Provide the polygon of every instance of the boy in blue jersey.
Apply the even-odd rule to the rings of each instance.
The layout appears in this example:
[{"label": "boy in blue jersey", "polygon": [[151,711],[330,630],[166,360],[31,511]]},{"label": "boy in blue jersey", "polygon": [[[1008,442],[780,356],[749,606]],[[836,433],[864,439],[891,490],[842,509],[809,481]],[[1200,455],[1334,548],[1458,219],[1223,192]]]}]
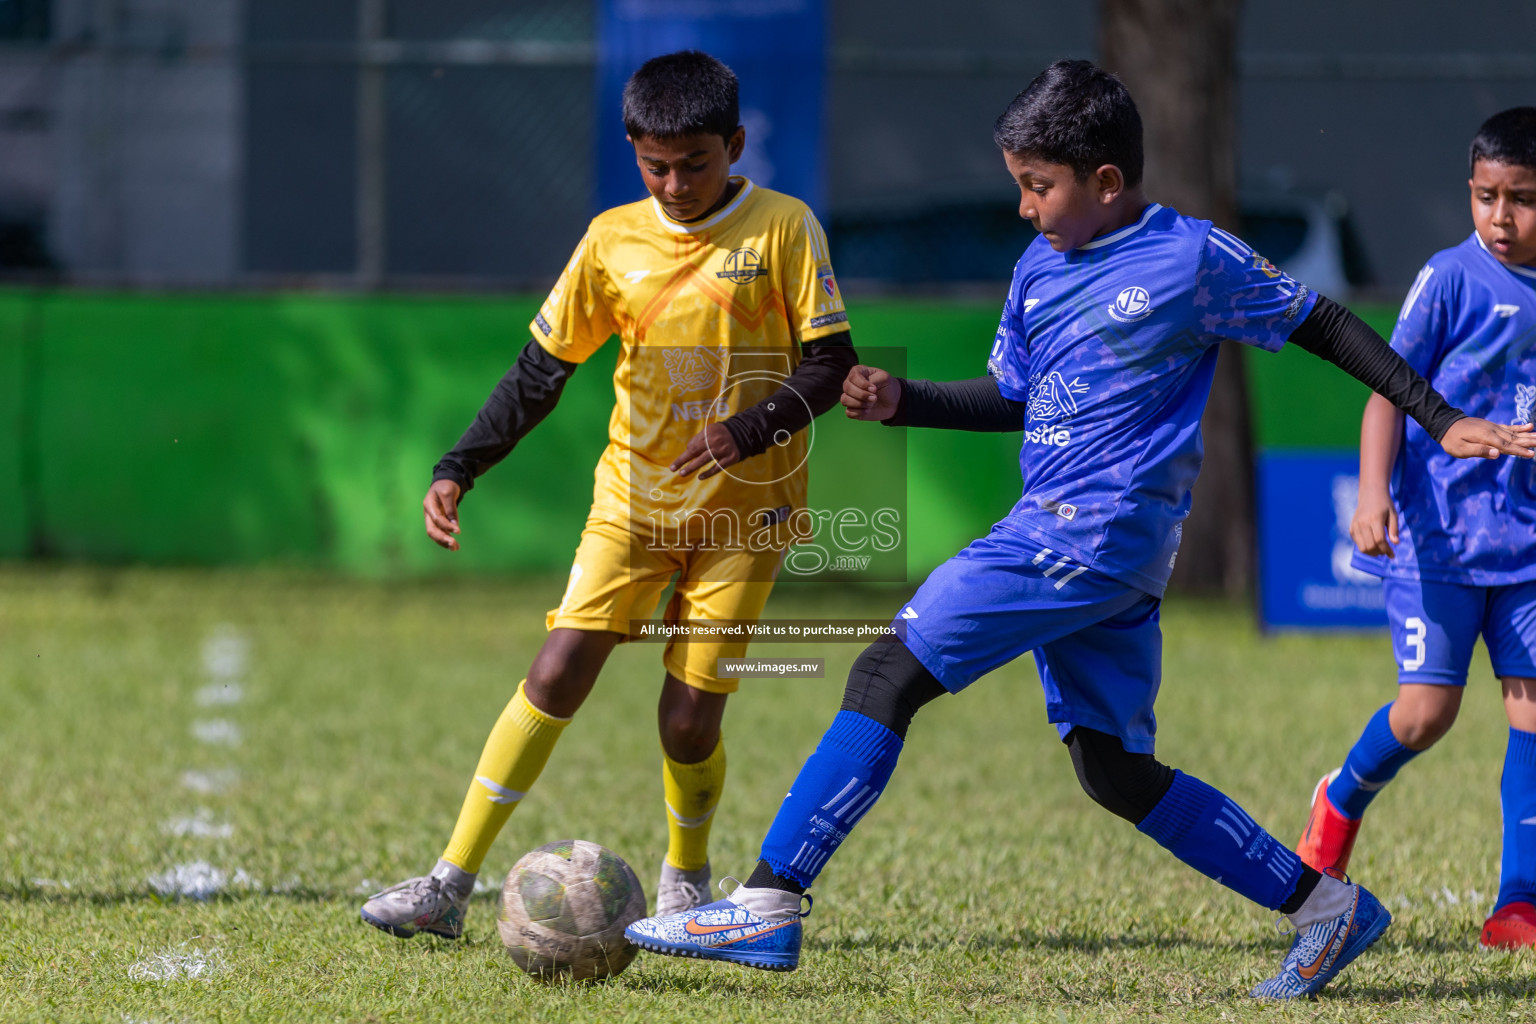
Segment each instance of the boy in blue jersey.
[{"label": "boy in blue jersey", "polygon": [[[1351,526],[1357,568],[1382,577],[1398,670],[1399,695],[1375,714],[1339,769],[1320,780],[1298,854],[1318,870],[1345,870],[1366,807],[1403,765],[1441,738],[1458,715],[1474,643],[1481,633],[1502,688],[1510,729],[1502,779],[1503,845],[1499,895],[1480,937],[1487,947],[1536,946],[1536,473],[1528,462],[1461,462],[1447,456],[1425,432],[1378,396],[1372,396],[1363,415],[1358,507]],[[1536,396],[1536,108],[1522,106],[1497,114],[1482,125],[1471,146],[1469,182],[1474,233],[1459,245],[1435,254],[1420,272],[1401,309],[1391,346],[1451,401],[1477,415],[1529,425]]]},{"label": "boy in blue jersey", "polygon": [[629,939],[653,951],[787,971],[798,964],[803,892],[886,787],[916,710],[1028,651],[1034,651],[1049,711],[1087,794],[1210,878],[1292,918],[1298,934],[1278,973],[1253,990],[1257,997],[1290,998],[1315,992],[1379,936],[1391,919],[1371,893],[1308,868],[1221,792],[1155,760],[1153,705],[1160,681],[1159,607],[1201,459],[1199,428],[1220,340],[1233,339],[1274,351],[1289,339],[1333,361],[1400,404],[1455,456],[1523,455],[1536,439],[1455,411],[1367,326],[1280,272],[1232,236],[1148,201],[1141,189],[1141,122],[1120,81],[1085,61],[1061,61],[1044,71],[1003,113],[993,134],[1021,191],[1020,212],[1040,233],[1016,266],[986,377],[958,382],[903,381],[868,366],[851,370],[842,398],[850,416],[892,424],[1023,432],[1021,501],[992,530],[935,571],[894,619],[905,640],[875,643],[860,656],[850,674],[841,710],[780,807],[751,878],[726,899],[687,913],[643,920],[626,930]]}]

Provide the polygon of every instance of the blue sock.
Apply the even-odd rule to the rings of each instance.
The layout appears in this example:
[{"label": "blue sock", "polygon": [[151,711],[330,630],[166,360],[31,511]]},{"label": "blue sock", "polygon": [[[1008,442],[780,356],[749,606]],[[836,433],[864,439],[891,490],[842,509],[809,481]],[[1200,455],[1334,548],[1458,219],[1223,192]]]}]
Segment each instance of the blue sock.
[{"label": "blue sock", "polygon": [[854,825],[874,805],[890,778],[904,743],[895,733],[872,719],[852,711],[841,710],[798,776],[792,789],[783,802],[763,844],[760,856],[780,876],[808,887]]},{"label": "blue sock", "polygon": [[1377,711],[1370,720],[1360,738],[1351,749],[1338,776],[1327,787],[1327,797],[1334,807],[1347,818],[1359,819],[1380,790],[1395,776],[1400,768],[1420,753],[1403,745],[1390,730],[1389,717],[1392,702]]},{"label": "blue sock", "polygon": [[1511,728],[1501,782],[1501,802],[1503,818],[1503,841],[1499,892],[1496,907],[1502,907],[1513,902],[1536,902],[1536,734]]},{"label": "blue sock", "polygon": [[1276,911],[1294,894],[1303,874],[1302,860],[1255,823],[1234,801],[1205,783],[1180,771],[1166,794],[1137,827],[1186,864],[1253,901]]}]

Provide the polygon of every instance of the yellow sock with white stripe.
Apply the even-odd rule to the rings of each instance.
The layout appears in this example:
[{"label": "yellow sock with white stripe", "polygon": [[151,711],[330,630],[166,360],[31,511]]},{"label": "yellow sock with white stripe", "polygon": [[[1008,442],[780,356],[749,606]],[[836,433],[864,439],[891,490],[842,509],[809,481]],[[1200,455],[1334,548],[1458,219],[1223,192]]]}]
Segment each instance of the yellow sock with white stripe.
[{"label": "yellow sock with white stripe", "polygon": [[539,776],[569,719],[552,717],[533,706],[524,695],[524,680],[492,729],[483,750],[451,838],[441,858],[471,873],[477,873],[492,843],[523,796]]},{"label": "yellow sock with white stripe", "polygon": [[665,800],[668,813],[668,848],[665,859],[668,864],[681,870],[692,871],[703,868],[708,861],[707,848],[712,819],[722,793],[726,772],[726,758],[722,739],[711,754],[703,761],[691,764],[680,764],[664,754],[663,784]]}]

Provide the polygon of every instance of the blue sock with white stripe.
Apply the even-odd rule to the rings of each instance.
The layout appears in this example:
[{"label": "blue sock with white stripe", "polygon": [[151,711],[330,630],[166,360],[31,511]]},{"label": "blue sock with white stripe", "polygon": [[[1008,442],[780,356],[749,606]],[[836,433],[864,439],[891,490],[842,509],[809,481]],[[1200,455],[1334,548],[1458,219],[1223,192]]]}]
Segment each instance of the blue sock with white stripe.
[{"label": "blue sock with white stripe", "polygon": [[1499,893],[1495,907],[1502,907],[1514,902],[1536,902],[1536,734],[1511,727],[1501,782],[1501,801],[1503,817],[1503,842]]},{"label": "blue sock with white stripe", "polygon": [[763,844],[760,856],[778,875],[808,887],[855,824],[868,812],[883,791],[894,769],[904,743],[894,732],[872,719],[853,711],[841,710],[798,776],[783,802]]},{"label": "blue sock with white stripe", "polygon": [[1303,861],[1254,822],[1234,801],[1205,783],[1180,771],[1166,794],[1137,827],[1186,864],[1253,901],[1273,910],[1280,910],[1296,891],[1304,872]]},{"label": "blue sock with white stripe", "polygon": [[1351,819],[1359,819],[1380,790],[1396,775],[1399,769],[1420,752],[1404,746],[1391,731],[1388,717],[1393,703],[1389,702],[1374,714],[1358,741],[1351,749],[1340,772],[1327,788],[1328,800],[1340,813]]}]

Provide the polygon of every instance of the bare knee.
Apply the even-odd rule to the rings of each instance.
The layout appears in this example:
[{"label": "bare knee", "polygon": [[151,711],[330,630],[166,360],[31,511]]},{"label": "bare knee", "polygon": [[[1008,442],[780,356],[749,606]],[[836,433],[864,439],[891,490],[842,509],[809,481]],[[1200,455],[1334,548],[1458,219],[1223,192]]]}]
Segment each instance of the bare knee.
[{"label": "bare knee", "polygon": [[1452,727],[1458,715],[1462,694],[1462,687],[1427,684],[1405,684],[1400,687],[1398,699],[1394,702],[1389,718],[1391,730],[1398,741],[1412,750],[1421,751],[1433,745]]},{"label": "bare knee", "polygon": [[556,717],[569,717],[575,713],[591,691],[601,667],[619,638],[617,633],[558,629],[552,632],[536,656],[529,670],[524,687],[525,696],[536,708]]},{"label": "bare knee", "polygon": [[658,706],[658,728],[662,744],[667,756],[678,763],[691,764],[705,760],[714,752],[720,741],[720,726],[727,695],[711,693],[693,688],[668,674]]}]

